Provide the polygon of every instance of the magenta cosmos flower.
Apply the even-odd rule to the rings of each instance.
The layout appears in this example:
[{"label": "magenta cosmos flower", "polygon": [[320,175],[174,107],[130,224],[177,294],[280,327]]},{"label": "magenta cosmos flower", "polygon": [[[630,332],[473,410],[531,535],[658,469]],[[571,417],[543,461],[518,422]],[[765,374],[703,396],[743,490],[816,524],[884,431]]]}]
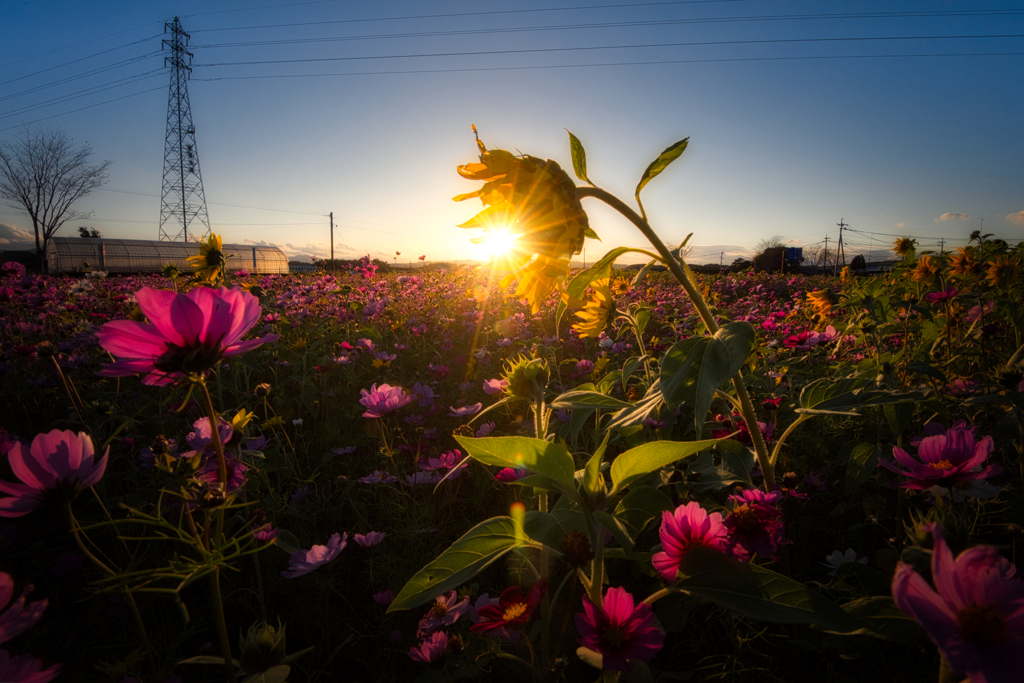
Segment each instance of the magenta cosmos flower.
[{"label": "magenta cosmos flower", "polygon": [[635,659],[647,662],[663,647],[664,634],[655,624],[655,619],[650,606],[643,603],[634,606],[634,597],[621,587],[610,588],[604,597],[603,608],[596,607],[586,595],[583,599],[584,614],[575,613],[575,622],[581,637],[579,641],[581,645],[602,655],[604,669],[630,671],[628,660]]},{"label": "magenta cosmos flower", "polygon": [[295,578],[309,573],[321,566],[334,560],[347,545],[348,536],[347,532],[343,534],[337,533],[333,534],[326,545],[314,545],[308,550],[301,549],[292,553],[289,562],[289,569],[281,574],[286,578]]},{"label": "magenta cosmos flower", "polygon": [[880,465],[908,478],[899,485],[904,488],[922,490],[936,487],[968,486],[972,482],[986,479],[1001,473],[1002,467],[997,464],[983,465],[993,450],[992,438],[987,436],[978,441],[973,430],[964,423],[958,422],[953,428],[940,432],[934,426],[927,431],[931,434],[920,441],[916,460],[900,447],[894,447],[893,455],[897,463],[907,469],[901,469],[894,463],[884,460],[879,461]]},{"label": "magenta cosmos flower", "polygon": [[410,658],[419,662],[431,665],[438,665],[444,662],[447,651],[449,640],[448,634],[443,631],[437,631],[422,641],[419,646],[411,648],[408,653]]},{"label": "magenta cosmos flower", "polygon": [[728,532],[727,552],[740,561],[748,562],[756,555],[767,560],[778,561],[780,546],[792,544],[785,537],[785,527],[781,512],[773,506],[783,498],[783,494],[778,491],[767,493],[757,489],[749,489],[733,494],[728,499],[734,503],[733,511],[724,519],[723,524]]},{"label": "magenta cosmos flower", "polygon": [[47,600],[28,602],[27,597],[34,587],[29,583],[25,586],[20,597],[8,606],[14,594],[14,583],[12,577],[6,573],[0,571],[0,609],[6,608],[0,615],[0,643],[3,643],[19,635],[35,624],[41,617],[48,604]]},{"label": "magenta cosmos flower", "polygon": [[30,447],[17,441],[8,456],[11,470],[23,483],[19,484],[0,481],[0,492],[5,493],[10,497],[0,498],[0,517],[20,517],[37,508],[47,493],[56,491],[68,500],[82,489],[95,485],[101,478],[105,470],[109,448],[98,461],[94,461],[94,447],[91,439],[87,434],[68,431],[53,430],[49,433],[36,435]]},{"label": "magenta cosmos flower", "polygon": [[458,600],[456,592],[452,590],[448,594],[437,597],[435,603],[427,613],[420,620],[418,626],[418,637],[425,638],[444,626],[450,626],[469,610],[469,596],[465,596],[462,600]]},{"label": "magenta cosmos flower", "polygon": [[955,559],[942,537],[940,524],[931,524],[930,528],[935,540],[932,558],[932,575],[937,592],[909,565],[900,562],[893,579],[892,593],[897,606],[920,624],[940,650],[955,673],[969,677],[972,683],[1007,683],[1019,680],[1024,666],[1024,582],[1015,578],[1016,569],[991,546],[976,546],[964,551]]},{"label": "magenta cosmos flower", "polygon": [[120,360],[101,369],[99,375],[112,377],[144,374],[143,383],[151,385],[163,385],[183,382],[212,368],[223,358],[238,355],[279,339],[281,335],[273,334],[244,342],[240,339],[256,325],[262,313],[257,297],[240,289],[198,287],[184,294],[145,287],[135,294],[139,307],[152,324],[121,320],[105,323],[96,334],[102,347]]},{"label": "magenta cosmos flower", "polygon": [[387,384],[381,384],[378,388],[377,384],[373,384],[370,390],[362,389],[359,401],[368,409],[361,415],[368,418],[379,418],[406,405],[414,399],[400,387],[393,387]]},{"label": "magenta cosmos flower", "polygon": [[709,515],[697,502],[691,502],[684,506],[680,506],[673,512],[663,511],[662,516],[662,525],[659,533],[664,552],[656,553],[652,558],[653,566],[667,583],[675,580],[680,562],[687,551],[694,546],[703,546],[724,551],[727,543],[727,530],[723,524],[721,514],[716,512]]},{"label": "magenta cosmos flower", "polygon": [[61,666],[58,664],[44,670],[42,661],[27,654],[13,657],[5,650],[0,650],[0,681],[12,683],[47,683],[55,678],[59,674]]}]

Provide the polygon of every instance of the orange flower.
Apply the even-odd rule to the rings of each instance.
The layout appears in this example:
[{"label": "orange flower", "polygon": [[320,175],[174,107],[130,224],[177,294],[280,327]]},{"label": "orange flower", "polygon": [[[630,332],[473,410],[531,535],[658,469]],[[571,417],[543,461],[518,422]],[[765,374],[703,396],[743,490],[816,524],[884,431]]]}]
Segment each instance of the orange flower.
[{"label": "orange flower", "polygon": [[487,208],[459,227],[484,229],[485,235],[472,241],[483,242],[491,232],[508,230],[518,234],[506,258],[513,272],[502,280],[503,287],[518,278],[517,296],[526,298],[535,313],[553,289],[566,279],[571,255],[580,253],[586,236],[596,236],[589,228],[588,219],[577,196],[575,184],[556,162],[525,155],[516,156],[504,150],[487,150],[478,137],[477,142],[480,152],[480,162],[459,166],[458,173],[466,179],[485,181],[482,189],[453,197],[456,202],[478,196]]},{"label": "orange flower", "polygon": [[815,313],[821,316],[827,315],[830,311],[833,305],[839,303],[838,297],[830,290],[826,289],[824,290],[818,290],[811,292],[807,292],[807,296],[808,302],[815,308]]}]

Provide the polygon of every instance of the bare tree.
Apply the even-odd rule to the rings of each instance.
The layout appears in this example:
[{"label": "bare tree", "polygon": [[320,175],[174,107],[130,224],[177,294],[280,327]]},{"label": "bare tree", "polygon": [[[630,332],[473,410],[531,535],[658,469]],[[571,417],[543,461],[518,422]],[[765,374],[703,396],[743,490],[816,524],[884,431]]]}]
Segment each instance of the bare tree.
[{"label": "bare tree", "polygon": [[771,237],[760,240],[755,246],[755,250],[757,254],[762,254],[771,249],[784,246],[785,244],[784,236],[776,235]]},{"label": "bare tree", "polygon": [[33,221],[37,254],[42,256],[51,237],[69,220],[79,220],[91,216],[91,212],[76,211],[71,208],[74,203],[102,185],[108,178],[106,172],[111,162],[107,161],[94,165],[88,164],[92,149],[87,145],[76,148],[72,140],[62,131],[35,131],[25,128],[21,138],[11,143],[0,143],[0,197],[11,207],[25,209]]}]

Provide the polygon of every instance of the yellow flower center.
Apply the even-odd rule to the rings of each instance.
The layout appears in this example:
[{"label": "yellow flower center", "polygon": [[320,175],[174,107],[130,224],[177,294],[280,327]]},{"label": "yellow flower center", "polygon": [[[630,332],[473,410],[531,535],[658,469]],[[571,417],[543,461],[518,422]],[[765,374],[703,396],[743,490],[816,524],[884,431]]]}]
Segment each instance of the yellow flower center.
[{"label": "yellow flower center", "polygon": [[523,615],[527,609],[527,604],[521,602],[517,602],[507,607],[503,615],[503,619],[506,623],[512,621]]},{"label": "yellow flower center", "polygon": [[928,467],[935,469],[948,469],[953,467],[952,463],[948,460],[943,460],[933,463],[928,463]]}]

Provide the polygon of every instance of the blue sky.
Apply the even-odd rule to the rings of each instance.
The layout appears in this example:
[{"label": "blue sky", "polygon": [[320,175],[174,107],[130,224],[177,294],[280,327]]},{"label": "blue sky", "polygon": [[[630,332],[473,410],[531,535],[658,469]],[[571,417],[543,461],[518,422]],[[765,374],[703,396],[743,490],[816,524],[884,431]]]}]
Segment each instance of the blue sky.
[{"label": "blue sky", "polygon": [[[274,243],[296,258],[330,254],[327,212],[335,212],[335,255],[444,259],[482,258],[470,232],[453,227],[479,210],[479,202],[453,203],[450,197],[476,188],[455,173],[455,165],[474,161],[473,123],[486,144],[553,159],[570,169],[567,128],[584,141],[592,181],[628,200],[646,164],[670,143],[689,135],[692,143],[682,158],[644,190],[644,204],[655,229],[670,243],[693,231],[694,261],[727,261],[750,252],[759,240],[777,235],[800,247],[837,239],[840,219],[850,226],[848,256],[862,251],[878,258],[897,233],[915,235],[925,244],[960,245],[978,227],[1014,243],[1024,239],[1024,5],[1018,2],[828,2],[756,0],[627,3],[592,0],[544,2],[285,2],[281,0],[160,3],[140,2],[4,2],[5,50],[0,65],[0,141],[14,138],[22,125],[61,129],[112,163],[107,187],[81,202],[95,217],[70,225],[59,234],[74,235],[78,224],[97,226],[105,237],[157,238],[169,75],[159,49],[164,22],[180,16],[195,56],[189,91],[211,224],[226,242]],[[636,231],[601,205],[587,203],[592,225],[604,242],[587,244],[588,261],[618,244],[643,245]],[[0,239],[14,247],[32,225],[23,211],[0,207]],[[109,86],[107,90],[71,99],[85,88]],[[230,61],[270,63],[216,66]]]}]

